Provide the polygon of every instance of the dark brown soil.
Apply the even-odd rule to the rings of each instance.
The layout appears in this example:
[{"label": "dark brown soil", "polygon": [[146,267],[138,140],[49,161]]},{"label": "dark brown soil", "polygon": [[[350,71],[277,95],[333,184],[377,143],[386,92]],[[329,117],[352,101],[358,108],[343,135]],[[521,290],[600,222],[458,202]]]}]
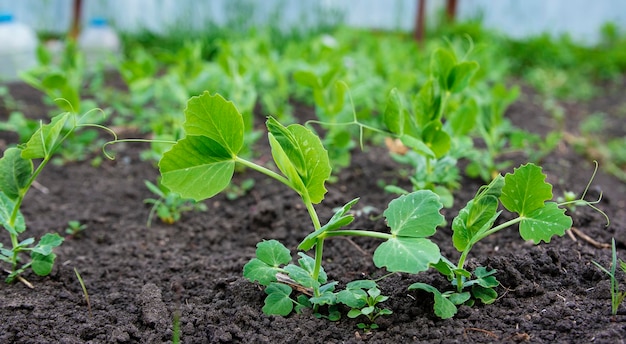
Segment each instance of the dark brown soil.
[{"label": "dark brown soil", "polygon": [[[500,299],[490,306],[462,307],[455,318],[441,321],[433,314],[430,294],[406,290],[409,284],[420,281],[443,287],[448,283],[433,271],[417,275],[395,274],[379,282],[383,293],[392,297],[385,304],[395,313],[380,320],[380,329],[366,334],[355,327],[359,320],[344,317],[335,323],[308,315],[268,316],[261,312],[265,295],[262,289],[242,278],[242,267],[254,254],[257,241],[276,238],[292,249],[311,231],[307,214],[294,192],[249,170],[236,177],[237,182],[249,177],[257,179],[252,193],[231,202],[221,195],[207,201],[208,212],[186,213],[180,222],[168,226],[157,221],[149,228],[145,225],[150,207],[142,202],[151,195],[142,182],[156,179],[158,172],[152,163],[139,160],[140,144],[116,145],[117,159],[95,168],[87,162],[47,167],[38,181],[50,191],[31,190],[22,208],[28,224],[26,235],[38,237],[48,232],[64,233],[68,220],[77,220],[89,226],[79,237],[68,238],[56,252],[59,258],[50,277],[23,276],[36,286],[33,291],[21,283],[0,284],[0,343],[159,343],[172,341],[175,314],[180,313],[181,343],[351,343],[363,341],[374,343],[455,343],[466,342],[591,343],[620,343],[626,338],[626,314],[623,307],[616,317],[612,317],[608,277],[591,263],[593,259],[607,266],[610,260],[610,249],[597,248],[577,236],[556,238],[549,243],[536,246],[523,241],[514,229],[501,232],[476,245],[468,264],[498,269]],[[364,152],[355,151],[352,167],[342,171],[337,182],[328,186],[326,201],[317,208],[326,220],[334,208],[356,197],[362,197],[355,210],[371,205],[381,212],[395,196],[382,192],[378,180],[394,181],[398,167],[381,147],[373,147]],[[588,208],[579,208],[572,215],[575,227],[602,244],[618,237],[618,255],[626,258],[626,185],[600,172],[590,192],[590,198],[605,193],[599,206],[612,218],[608,228],[602,216]],[[326,246],[325,268],[330,278],[344,284],[354,279],[384,275],[372,263],[375,239],[330,240]],[[567,190],[582,192],[593,170],[593,164],[563,144],[542,163],[556,196]],[[527,94],[510,108],[508,115],[517,125],[542,133],[554,124],[539,104],[536,97]],[[574,128],[584,114],[602,110],[609,114],[625,100],[617,96],[623,85],[588,104],[566,103],[568,127]],[[23,85],[12,85],[13,96],[28,106],[24,112],[32,118],[44,114],[38,93]],[[482,183],[464,179],[462,190],[456,193],[455,209],[444,211],[449,221],[466,201],[471,198]],[[455,259],[459,256],[451,245],[451,230],[446,226],[433,237],[447,257]],[[384,230],[384,222],[359,215],[353,227]],[[85,282],[91,302],[91,315],[74,271],[76,267]],[[0,147],[16,141],[16,136],[0,132]],[[0,242],[9,243],[7,233],[0,231]],[[0,119],[5,121],[8,115],[2,109]],[[616,125],[624,122],[617,117],[612,117]],[[515,157],[520,164],[524,157]]]}]

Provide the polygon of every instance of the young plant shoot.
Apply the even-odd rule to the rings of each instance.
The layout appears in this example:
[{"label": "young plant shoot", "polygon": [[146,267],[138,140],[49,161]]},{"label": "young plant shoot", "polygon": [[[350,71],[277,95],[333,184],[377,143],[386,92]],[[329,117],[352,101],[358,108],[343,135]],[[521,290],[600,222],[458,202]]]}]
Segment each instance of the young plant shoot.
[{"label": "young plant shoot", "polygon": [[[359,230],[341,230],[355,219],[348,212],[358,199],[350,201],[343,207],[325,224],[321,224],[314,205],[322,201],[326,192],[325,183],[330,177],[331,171],[328,155],[319,138],[310,130],[299,124],[293,124],[285,127],[272,117],[267,118],[268,137],[273,157],[279,173],[238,156],[243,144],[244,129],[242,117],[233,104],[222,97],[206,93],[190,99],[185,110],[186,120],[184,126],[187,135],[164,154],[159,164],[163,185],[185,198],[191,198],[199,201],[213,196],[227,188],[238,163],[264,174],[286,185],[297,193],[308,211],[312,225],[312,231],[298,247],[305,252],[314,248],[314,259],[301,252],[297,265],[290,264],[291,256],[288,249],[276,241],[259,242],[256,256],[244,268],[244,275],[252,281],[257,281],[266,287],[267,298],[264,311],[269,314],[287,314],[304,306],[312,305],[315,310],[322,305],[332,306],[338,302],[334,292],[335,283],[328,283],[322,265],[323,245],[326,238],[334,236],[368,236],[384,240],[374,254],[374,263],[389,270],[415,273],[426,270],[440,259],[439,248],[428,238],[444,220],[439,211],[442,207],[437,195],[429,191],[421,190],[401,197],[391,202],[385,214],[392,233],[384,233]],[[292,286],[297,286],[297,290],[309,291],[311,298],[291,299]]]},{"label": "young plant shoot", "polygon": [[[435,313],[442,318],[453,317],[459,304],[473,304],[477,298],[487,304],[495,301],[497,294],[494,289],[499,284],[494,275],[496,271],[480,267],[471,272],[464,268],[469,253],[477,242],[503,229],[517,224],[522,238],[537,243],[544,241],[549,242],[554,235],[562,236],[573,222],[559,204],[552,202],[552,186],[546,182],[540,167],[530,164],[524,165],[503,177],[499,175],[488,185],[482,187],[459,213],[452,223],[454,247],[462,254],[456,265],[441,255],[439,247],[429,239],[445,221],[440,211],[443,207],[441,197],[431,190],[418,190],[393,199],[383,213],[390,233],[344,228],[355,220],[350,210],[359,200],[355,198],[337,210],[326,224],[321,223],[314,206],[322,201],[326,192],[325,183],[330,177],[331,171],[328,155],[319,137],[302,125],[294,124],[285,127],[272,117],[267,118],[268,139],[278,172],[238,156],[244,142],[244,128],[242,116],[232,103],[219,96],[206,92],[190,99],[185,110],[184,128],[186,135],[164,154],[159,164],[163,185],[173,192],[198,201],[211,197],[225,190],[229,185],[238,163],[285,184],[299,195],[311,218],[312,230],[300,243],[297,263],[293,263],[290,250],[277,241],[271,240],[258,243],[255,257],[244,266],[243,273],[246,278],[265,286],[266,297],[263,311],[267,314],[286,315],[309,306],[316,315],[335,320],[340,318],[338,305],[343,304],[350,308],[349,317],[366,316],[371,323],[362,325],[362,329],[372,329],[376,318],[391,312],[377,305],[386,299],[372,280],[348,285],[345,290],[335,292],[336,282],[330,282],[322,266],[324,242],[327,238],[341,236],[364,236],[383,240],[373,253],[374,265],[392,272],[419,273],[433,267],[448,278],[456,290],[441,292],[429,285],[416,282],[409,289],[421,289],[435,294]],[[495,226],[500,214],[499,204],[518,217]],[[313,258],[303,252],[314,250]],[[322,315],[320,307],[328,311]]]},{"label": "young plant shoot", "polygon": [[[41,172],[59,149],[64,141],[73,134],[76,129],[83,127],[102,127],[96,124],[86,123],[89,113],[79,118],[75,113],[66,112],[53,117],[50,123],[46,124],[40,123],[39,127],[26,143],[17,147],[8,148],[0,160],[0,224],[9,234],[11,242],[11,247],[4,247],[0,242],[0,260],[10,264],[9,274],[5,281],[11,282],[30,267],[36,275],[45,276],[51,273],[56,256],[52,250],[63,242],[63,238],[57,233],[44,234],[37,242],[34,237],[20,241],[19,236],[26,231],[25,220],[20,210],[26,195]],[[30,260],[25,262],[22,253],[30,252]],[[35,161],[39,160],[39,164],[35,168]]]}]

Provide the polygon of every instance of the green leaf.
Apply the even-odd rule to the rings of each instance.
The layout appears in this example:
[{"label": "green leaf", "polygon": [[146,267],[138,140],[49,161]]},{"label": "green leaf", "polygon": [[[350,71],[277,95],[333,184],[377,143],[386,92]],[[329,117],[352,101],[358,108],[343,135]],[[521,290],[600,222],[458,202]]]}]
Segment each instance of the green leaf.
[{"label": "green leaf", "polygon": [[435,158],[435,154],[429,146],[421,140],[407,135],[405,135],[400,138],[402,143],[406,146],[410,148],[417,153],[426,157],[431,158]]},{"label": "green leaf", "polygon": [[433,75],[437,78],[439,85],[443,90],[450,90],[452,85],[449,84],[448,80],[452,70],[456,64],[456,59],[454,55],[447,50],[439,48],[432,54],[431,59],[431,71]]},{"label": "green leaf", "polygon": [[183,139],[179,140],[170,150],[165,153],[159,162],[159,166],[162,178],[161,183],[173,192],[177,193],[183,198],[189,198],[199,201],[213,196],[225,189],[230,184],[235,168],[235,162],[229,152],[219,142],[204,136],[193,136],[189,135]]},{"label": "green leaf", "polygon": [[[272,117],[268,117],[267,126],[269,131],[270,143],[272,147],[272,153],[279,168],[287,177],[291,181],[297,185],[302,184],[305,190],[296,190],[302,194],[306,192],[312,203],[319,203],[324,197],[326,190],[324,183],[330,178],[331,170],[328,154],[321,141],[312,131],[299,124],[293,124],[287,127],[283,126]],[[297,176],[293,174],[293,169],[297,172]],[[278,145],[282,148],[282,152],[278,149]],[[286,156],[289,163],[284,161]]]},{"label": "green leaf", "polygon": [[44,158],[53,154],[54,152],[52,151],[59,142],[61,133],[71,115],[70,113],[63,113],[52,118],[50,123],[45,125],[40,125],[39,129],[35,132],[27,143],[22,151],[22,158],[27,159],[31,159]]},{"label": "green leaf", "polygon": [[410,290],[415,290],[417,289],[432,293],[434,296],[434,313],[442,319],[446,319],[451,318],[456,314],[457,308],[454,303],[449,300],[438,290],[434,287],[430,285],[423,283],[414,283],[407,288]]},{"label": "green leaf", "polygon": [[492,288],[490,287],[484,287],[480,285],[474,285],[471,292],[474,297],[480,300],[481,300],[482,303],[487,304],[491,304],[496,301],[496,300],[498,296],[497,292]]},{"label": "green leaf", "polygon": [[478,62],[473,61],[467,61],[459,63],[452,68],[448,77],[448,88],[451,93],[458,93],[464,90],[470,82],[471,78],[475,75],[479,68]]},{"label": "green leaf", "polygon": [[396,236],[420,238],[430,236],[436,232],[436,227],[444,222],[444,218],[439,212],[442,206],[438,196],[430,190],[418,190],[407,195],[403,195],[391,201],[388,207],[383,213],[387,221],[392,233]]},{"label": "green leaf", "polygon": [[456,249],[461,252],[465,250],[468,245],[472,242],[477,233],[481,233],[492,226],[500,213],[497,212],[498,206],[498,201],[496,197],[488,195],[470,201],[459,213],[454,219],[452,224],[453,234],[453,243]]},{"label": "green leaf", "polygon": [[403,135],[405,122],[404,115],[404,110],[402,105],[402,101],[398,92],[396,88],[393,88],[389,93],[385,110],[383,114],[383,121],[389,131],[397,135]]},{"label": "green leaf", "polygon": [[256,281],[263,285],[268,285],[272,282],[276,281],[276,273],[281,271],[280,265],[288,264],[291,260],[290,252],[286,247],[276,240],[270,240],[257,243],[256,257],[250,260],[244,267],[244,277],[251,281],[251,282]]},{"label": "green leaf", "polygon": [[521,237],[525,240],[531,240],[536,244],[542,240],[549,243],[553,235],[562,236],[572,225],[572,220],[569,216],[565,215],[565,209],[559,208],[557,204],[553,202],[547,202],[545,206],[535,210],[526,215],[527,216],[520,221],[519,228]]},{"label": "green leaf", "polygon": [[265,300],[265,304],[262,310],[265,314],[272,315],[278,315],[285,316],[292,312],[293,306],[293,302],[290,297],[292,291],[291,287],[283,284],[277,283],[270,283],[265,290],[268,295]]},{"label": "green leaf", "polygon": [[[428,80],[421,88],[417,95],[413,99],[413,105],[415,116],[415,125],[420,128],[425,126],[430,122],[434,120],[440,120],[440,115],[439,111],[441,104],[441,96],[435,92],[435,86],[432,80]],[[415,136],[417,133],[416,128],[406,127],[405,125],[405,132],[410,130],[411,135]],[[414,124],[409,121],[409,125]]]},{"label": "green leaf", "polygon": [[22,213],[18,210],[17,217],[16,215],[15,223],[11,224],[11,216],[15,206],[15,202],[12,200],[2,192],[0,190],[0,224],[9,232],[14,235],[24,232],[26,228],[25,225],[25,221]]},{"label": "green leaf", "polygon": [[60,246],[65,239],[56,233],[48,233],[41,237],[39,243],[30,251],[35,252],[45,256],[52,253],[53,248]]},{"label": "green leaf", "polygon": [[243,118],[232,102],[225,100],[220,94],[212,95],[206,90],[202,95],[190,98],[184,111],[186,120],[183,125],[187,135],[197,135],[209,138],[218,143],[228,152],[231,157],[236,156],[242,148],[244,140],[243,138],[244,128]]},{"label": "green leaf", "polygon": [[457,111],[453,111],[447,115],[447,122],[452,130],[453,136],[458,137],[468,135],[471,130],[475,127],[478,116],[479,110],[478,104],[474,98],[469,98]]},{"label": "green leaf", "polygon": [[291,260],[291,255],[289,250],[281,243],[276,240],[261,241],[257,245],[256,255],[258,259],[271,266],[277,267],[281,265],[288,264]]},{"label": "green leaf", "polygon": [[257,258],[254,258],[244,265],[243,272],[243,276],[247,279],[252,282],[257,281],[262,285],[266,286],[273,282],[277,281],[276,274],[281,271],[281,269],[267,264]]},{"label": "green leaf", "polygon": [[56,256],[53,252],[47,255],[45,255],[32,251],[31,256],[32,261],[31,267],[33,271],[36,274],[40,276],[45,276],[49,275],[52,270]]},{"label": "green leaf", "polygon": [[8,149],[4,152],[4,156],[0,160],[0,191],[13,200],[15,200],[25,191],[24,188],[27,187],[29,180],[33,172],[33,165],[31,160],[22,158],[20,149],[13,147]]},{"label": "green leaf", "polygon": [[507,173],[504,178],[505,182],[500,199],[504,207],[509,211],[518,213],[521,216],[525,216],[537,209],[544,207],[544,202],[552,198],[552,186],[545,182],[546,175],[542,173],[542,168],[533,164],[527,164],[515,169],[513,174]]},{"label": "green leaf", "polygon": [[434,243],[428,239],[411,237],[399,237],[385,241],[375,250],[373,259],[376,266],[380,268],[385,267],[391,272],[398,272],[417,273],[425,271],[429,268],[429,264],[435,263],[441,258],[439,247]]},{"label": "green leaf", "polygon": [[319,79],[313,72],[307,71],[297,71],[293,73],[293,79],[298,83],[305,86],[315,89],[319,89],[323,87]]},{"label": "green leaf", "polygon": [[449,135],[443,130],[442,123],[438,120],[434,120],[436,121],[432,121],[425,126],[422,133],[422,139],[427,146],[431,149],[435,156],[435,158],[440,158],[446,154],[450,150],[451,146],[451,139]]},{"label": "green leaf", "polygon": [[315,289],[320,287],[320,283],[314,279],[311,273],[303,268],[296,265],[290,264],[283,269],[288,273],[290,278],[291,278],[300,285],[311,288]]},{"label": "green leaf", "polygon": [[298,249],[306,251],[311,249],[316,244],[317,238],[325,232],[335,230],[343,227],[349,224],[354,220],[354,216],[351,214],[346,215],[353,205],[358,202],[359,198],[356,198],[346,204],[336,212],[330,220],[323,226],[319,229],[310,234],[299,244]]}]

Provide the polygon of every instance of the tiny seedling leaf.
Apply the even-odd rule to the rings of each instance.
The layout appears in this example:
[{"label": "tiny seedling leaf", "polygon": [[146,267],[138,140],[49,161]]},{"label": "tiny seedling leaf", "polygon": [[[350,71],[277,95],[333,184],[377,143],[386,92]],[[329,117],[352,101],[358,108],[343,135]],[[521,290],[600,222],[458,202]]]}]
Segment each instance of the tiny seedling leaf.
[{"label": "tiny seedling leaf", "polygon": [[267,286],[272,282],[276,281],[276,274],[281,270],[280,266],[289,263],[291,260],[290,251],[279,242],[275,240],[270,240],[268,241],[264,241],[257,244],[256,257],[250,260],[244,267],[244,277],[251,281],[257,281],[261,284]]},{"label": "tiny seedling leaf", "polygon": [[285,316],[292,312],[293,306],[293,302],[290,297],[292,291],[291,287],[283,284],[277,283],[270,283],[265,290],[268,295],[265,300],[265,304],[262,309],[265,314],[272,315],[278,315]]},{"label": "tiny seedling leaf", "polygon": [[317,238],[325,232],[335,230],[343,227],[349,224],[354,220],[354,216],[351,214],[347,214],[351,207],[358,202],[359,198],[356,198],[346,204],[336,212],[330,220],[323,226],[319,229],[310,234],[299,244],[298,249],[306,251],[311,249],[317,242]]},{"label": "tiny seedling leaf", "polygon": [[454,303],[449,300],[438,290],[434,287],[430,285],[423,283],[414,283],[407,288],[410,290],[423,290],[432,293],[434,296],[434,311],[436,315],[443,319],[451,318],[457,313],[457,308]]},{"label": "tiny seedling leaf", "polygon": [[288,264],[291,260],[290,251],[282,244],[276,240],[269,240],[267,241],[263,241],[257,244],[256,255],[258,259],[271,266],[277,267],[284,264]]},{"label": "tiny seedling leaf", "polygon": [[47,276],[52,270],[56,256],[53,252],[47,255],[44,255],[33,251],[31,254],[32,263],[31,266],[32,270],[39,276]]},{"label": "tiny seedling leaf", "polygon": [[471,291],[472,295],[483,303],[486,304],[491,304],[495,302],[497,298],[498,294],[497,293],[493,288],[489,287],[484,287],[480,285],[473,285]]},{"label": "tiny seedling leaf", "polygon": [[231,101],[227,101],[219,94],[212,95],[207,90],[199,96],[194,96],[188,100],[186,109],[184,110],[186,119],[183,125],[187,135],[197,135],[209,138],[218,143],[228,151],[231,156],[236,156],[242,148],[243,144],[244,125],[242,116]]},{"label": "tiny seedling leaf", "polygon": [[42,236],[38,244],[33,248],[31,250],[42,255],[48,255],[52,253],[53,248],[60,246],[64,240],[61,236],[56,233],[48,233]]},{"label": "tiny seedling leaf", "polygon": [[22,158],[20,149],[13,147],[8,149],[4,152],[4,156],[0,160],[0,191],[13,200],[17,199],[27,185],[30,178],[33,172],[33,165],[31,160]]},{"label": "tiny seedling leaf", "polygon": [[312,274],[303,268],[297,265],[289,264],[284,269],[288,273],[290,278],[291,278],[300,285],[310,288],[314,288],[315,289],[320,287],[320,283],[313,278]]},{"label": "tiny seedling leaf", "polygon": [[220,192],[228,186],[234,173],[235,163],[230,153],[218,142],[208,137],[188,135],[185,139],[180,140],[168,151],[164,154],[159,163],[162,178],[161,182],[169,189],[184,198],[189,198],[199,201],[213,196]]},{"label": "tiny seedling leaf", "polygon": [[500,199],[504,207],[509,211],[518,213],[521,216],[525,216],[537,209],[544,207],[544,202],[552,198],[552,186],[545,182],[546,175],[542,173],[542,168],[532,164],[527,164],[515,169],[513,174],[507,173],[505,177],[505,181]]},{"label": "tiny seedling leaf", "polygon": [[527,216],[520,221],[519,228],[521,237],[526,240],[532,240],[536,244],[542,240],[549,243],[553,235],[562,236],[572,225],[572,220],[569,216],[565,215],[565,209],[559,208],[557,204],[553,202],[547,202],[544,207],[537,209],[526,215]]},{"label": "tiny seedling leaf", "polygon": [[0,224],[8,231],[12,234],[16,235],[25,231],[25,221],[22,213],[18,210],[17,216],[15,220],[15,223],[11,224],[11,217],[13,210],[15,206],[15,202],[8,197],[4,192],[0,191]]}]

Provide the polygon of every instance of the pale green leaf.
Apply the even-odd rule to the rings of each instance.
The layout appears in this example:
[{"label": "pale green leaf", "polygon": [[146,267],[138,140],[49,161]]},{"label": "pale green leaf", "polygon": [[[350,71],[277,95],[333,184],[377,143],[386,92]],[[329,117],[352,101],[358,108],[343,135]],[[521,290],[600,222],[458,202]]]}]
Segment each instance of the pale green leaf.
[{"label": "pale green leaf", "polygon": [[474,98],[469,98],[457,111],[453,111],[447,115],[447,122],[452,130],[453,136],[457,137],[461,137],[469,134],[471,130],[475,127],[478,116],[479,110],[478,104]]},{"label": "pale green leaf", "polygon": [[524,216],[544,206],[544,202],[552,198],[552,186],[545,182],[546,175],[542,173],[542,168],[533,164],[527,164],[515,169],[513,174],[509,173],[504,177],[505,181],[500,199],[504,207],[509,211],[518,213],[520,216]]},{"label": "pale green leaf", "polygon": [[407,195],[403,195],[390,202],[388,208],[384,211],[384,215],[392,232],[395,236],[416,237],[426,237],[435,233],[437,226],[443,223],[444,218],[439,212],[442,206],[438,196],[430,190],[418,190]]},{"label": "pale green leaf", "polygon": [[317,238],[325,232],[335,230],[343,227],[349,224],[354,220],[354,216],[348,213],[352,206],[358,202],[359,198],[356,198],[349,202],[337,211],[329,221],[323,226],[319,229],[310,234],[299,244],[298,249],[306,251],[312,248],[316,244]]},{"label": "pale green leaf", "polygon": [[42,237],[36,247],[32,248],[31,252],[36,252],[42,255],[48,255],[52,253],[53,248],[60,246],[65,239],[56,233],[47,233]]},{"label": "pale green leaf", "polygon": [[278,315],[285,316],[292,312],[293,306],[293,302],[290,297],[292,290],[289,286],[282,284],[276,283],[272,283],[264,290],[268,295],[265,300],[265,304],[262,309],[265,314],[272,315]]},{"label": "pale green leaf", "polygon": [[425,271],[429,268],[429,264],[436,263],[441,258],[439,247],[428,239],[423,238],[403,237],[390,239],[383,243],[375,250],[373,259],[376,266],[380,268],[385,267],[391,272],[398,272],[417,273]]},{"label": "pale green leaf", "polygon": [[454,55],[447,50],[439,48],[432,54],[431,59],[431,72],[437,79],[441,88],[444,90],[450,90],[451,85],[448,84],[449,76],[452,70],[456,64],[456,59]]},{"label": "pale green leaf", "polygon": [[479,67],[478,63],[474,61],[466,61],[459,63],[452,68],[448,77],[448,86],[451,93],[457,93],[462,91],[466,88],[469,83],[471,79],[476,73],[478,71]]},{"label": "pale green leaf", "polygon": [[183,198],[189,198],[199,201],[211,197],[220,192],[228,186],[234,173],[235,163],[232,157],[221,144],[214,140],[203,136],[188,136],[178,142],[168,151],[164,154],[159,163],[162,180],[162,184],[172,191],[179,194]]},{"label": "pale green leaf", "polygon": [[526,240],[531,240],[536,244],[542,240],[549,243],[553,235],[562,236],[572,225],[572,220],[569,216],[565,215],[565,210],[558,207],[557,203],[551,202],[547,202],[545,206],[535,210],[525,216],[520,222],[519,227],[521,237]]},{"label": "pale green leaf", "polygon": [[273,282],[277,281],[276,274],[281,271],[279,268],[269,265],[257,258],[254,258],[244,265],[243,272],[243,276],[247,279],[252,282],[257,281],[262,285],[266,286]]},{"label": "pale green leaf", "polygon": [[291,255],[289,250],[281,243],[276,240],[268,240],[266,241],[262,241],[257,244],[256,256],[262,261],[267,264],[271,266],[277,267],[281,265],[288,264],[291,260]]},{"label": "pale green leaf", "polygon": [[431,149],[435,156],[435,158],[440,158],[446,154],[450,150],[451,146],[451,139],[449,135],[443,130],[442,123],[438,120],[434,120],[436,121],[432,121],[425,126],[422,133],[422,139],[425,144]]},{"label": "pale green leaf", "polygon": [[454,303],[449,300],[438,290],[434,287],[430,285],[423,283],[414,283],[407,288],[410,290],[421,290],[432,293],[434,296],[434,306],[433,306],[435,314],[442,319],[446,319],[451,318],[457,313],[457,308]]},{"label": "pale green leaf", "polygon": [[184,111],[186,120],[183,125],[187,135],[196,135],[205,136],[217,142],[229,152],[232,157],[236,156],[243,146],[243,139],[244,127],[243,118],[232,102],[225,100],[220,94],[212,95],[206,90],[202,95],[190,98]]},{"label": "pale green leaf", "polygon": [[[306,192],[312,203],[320,203],[327,191],[324,185],[326,181],[330,178],[331,170],[328,154],[319,137],[310,130],[299,124],[294,124],[284,128],[278,121],[271,117],[267,119],[267,126],[270,133],[270,144],[272,147],[272,153],[277,164],[283,173],[297,186],[300,184],[304,185],[305,190],[298,190],[298,192]],[[297,173],[297,177],[293,175],[293,168]],[[282,152],[278,150],[277,144],[282,148]],[[290,163],[284,162],[285,156]],[[277,157],[276,153],[283,155]]]},{"label": "pale green leaf", "polygon": [[20,149],[13,147],[8,149],[4,152],[4,156],[0,160],[0,191],[1,191],[12,200],[16,200],[22,192],[22,190],[26,187],[33,172],[33,165],[31,160],[22,158]]},{"label": "pale green leaf", "polygon": [[498,206],[498,201],[496,197],[491,195],[487,195],[469,201],[465,207],[459,211],[459,213],[454,219],[452,224],[453,236],[453,244],[458,251],[464,251],[467,246],[477,234],[491,227],[499,215],[497,212]]},{"label": "pale green leaf", "polygon": [[398,92],[396,88],[393,88],[389,93],[385,110],[383,114],[383,121],[389,131],[397,135],[403,135],[405,122],[404,115],[404,110],[402,105],[402,101]]},{"label": "pale green leaf", "polygon": [[314,279],[311,273],[303,268],[296,265],[290,264],[283,269],[288,273],[290,278],[300,285],[311,288],[319,288],[320,283]]},{"label": "pale green leaf", "polygon": [[37,131],[32,136],[26,144],[25,148],[22,151],[22,157],[25,159],[32,159],[43,158],[47,156],[51,156],[54,152],[52,151],[61,140],[61,133],[71,115],[70,113],[63,113],[52,118],[50,124],[41,125]]},{"label": "pale green leaf", "polygon": [[56,256],[53,252],[47,255],[43,255],[39,253],[35,252],[31,252],[31,256],[32,262],[31,267],[33,271],[36,274],[40,276],[47,276],[52,270]]},{"label": "pale green leaf", "polygon": [[15,206],[15,202],[12,200],[1,191],[0,192],[0,224],[8,231],[12,234],[16,235],[25,231],[25,221],[22,213],[18,210],[16,218],[13,224],[11,222],[11,217],[13,210]]}]

